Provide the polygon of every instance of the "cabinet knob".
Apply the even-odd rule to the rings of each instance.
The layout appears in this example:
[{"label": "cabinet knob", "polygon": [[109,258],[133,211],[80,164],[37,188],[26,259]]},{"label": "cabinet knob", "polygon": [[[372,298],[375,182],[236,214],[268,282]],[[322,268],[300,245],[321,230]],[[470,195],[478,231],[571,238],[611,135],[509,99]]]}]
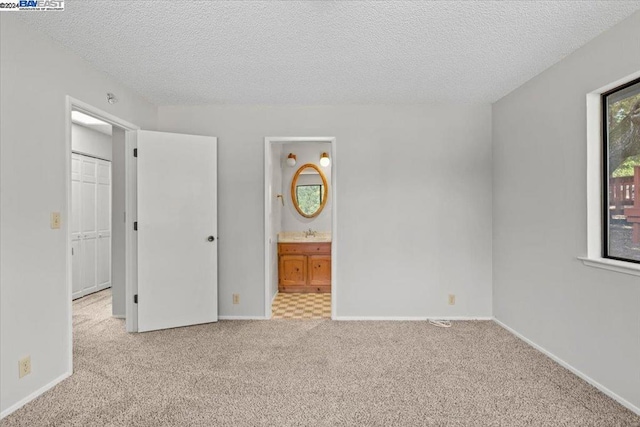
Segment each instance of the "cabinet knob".
[{"label": "cabinet knob", "polygon": [[214,236],[210,236],[206,239],[210,242],[213,242],[215,240]]}]

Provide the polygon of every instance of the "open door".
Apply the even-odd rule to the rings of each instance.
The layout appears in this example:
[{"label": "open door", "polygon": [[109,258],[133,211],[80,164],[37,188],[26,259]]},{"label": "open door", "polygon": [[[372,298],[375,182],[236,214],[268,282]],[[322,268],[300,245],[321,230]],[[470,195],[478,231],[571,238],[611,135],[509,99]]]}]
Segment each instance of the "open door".
[{"label": "open door", "polygon": [[138,292],[138,332],[178,327],[217,321],[217,138],[147,131],[137,131],[137,184]]}]

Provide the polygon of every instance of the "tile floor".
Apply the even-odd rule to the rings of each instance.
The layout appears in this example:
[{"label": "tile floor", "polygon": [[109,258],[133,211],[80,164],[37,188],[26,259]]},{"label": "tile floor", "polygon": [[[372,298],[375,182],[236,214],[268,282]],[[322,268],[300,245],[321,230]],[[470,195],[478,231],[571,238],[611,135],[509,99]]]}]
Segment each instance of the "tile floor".
[{"label": "tile floor", "polygon": [[331,318],[331,293],[278,293],[272,305],[272,319],[314,319]]}]

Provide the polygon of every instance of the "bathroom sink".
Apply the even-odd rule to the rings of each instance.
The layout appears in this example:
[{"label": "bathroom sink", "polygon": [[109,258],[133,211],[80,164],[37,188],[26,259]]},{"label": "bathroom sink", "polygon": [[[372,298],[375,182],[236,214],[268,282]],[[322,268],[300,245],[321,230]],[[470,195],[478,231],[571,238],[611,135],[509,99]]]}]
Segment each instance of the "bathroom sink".
[{"label": "bathroom sink", "polygon": [[278,242],[283,243],[312,243],[327,242],[331,242],[331,232],[316,232],[315,235],[307,235],[303,232],[282,232],[278,234]]}]

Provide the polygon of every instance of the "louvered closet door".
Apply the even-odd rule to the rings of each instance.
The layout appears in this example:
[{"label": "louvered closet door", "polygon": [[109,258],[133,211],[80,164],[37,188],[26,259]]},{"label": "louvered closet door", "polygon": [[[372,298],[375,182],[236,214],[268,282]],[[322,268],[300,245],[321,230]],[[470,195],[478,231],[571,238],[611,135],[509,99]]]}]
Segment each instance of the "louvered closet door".
[{"label": "louvered closet door", "polygon": [[81,236],[80,224],[81,210],[81,179],[82,157],[73,153],[71,164],[71,194],[72,200],[70,228],[70,233],[72,252],[72,299],[82,297],[82,282],[81,275],[82,267]]},{"label": "louvered closet door", "polygon": [[111,286],[111,162],[101,160],[97,160],[97,200],[96,207],[97,229],[97,255],[96,259],[97,279],[97,286],[98,290],[107,288]]},{"label": "louvered closet door", "polygon": [[97,222],[96,218],[97,196],[97,160],[92,158],[84,157],[82,163],[81,204],[81,233],[82,237],[81,246],[82,266],[81,271],[82,291],[85,295],[95,291],[97,287],[96,261],[97,253]]}]

